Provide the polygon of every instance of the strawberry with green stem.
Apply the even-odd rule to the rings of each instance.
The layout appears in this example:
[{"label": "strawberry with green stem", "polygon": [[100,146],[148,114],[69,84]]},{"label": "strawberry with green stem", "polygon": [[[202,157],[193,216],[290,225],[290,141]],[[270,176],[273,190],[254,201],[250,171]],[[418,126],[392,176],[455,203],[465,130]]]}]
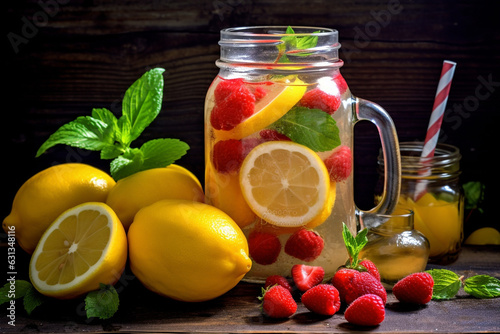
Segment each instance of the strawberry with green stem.
[{"label": "strawberry with green stem", "polygon": [[[371,262],[365,267],[359,259],[359,253],[367,242],[367,230],[363,229],[354,237],[344,223],[343,226],[343,236],[349,258],[345,265],[339,268],[332,279],[332,284],[336,287],[339,292],[341,300],[348,305],[361,296],[367,294],[374,294],[379,296],[385,304],[387,298],[387,294],[378,276],[371,274],[371,271],[375,271],[378,275],[376,268]],[[369,266],[370,271],[366,268]]]}]

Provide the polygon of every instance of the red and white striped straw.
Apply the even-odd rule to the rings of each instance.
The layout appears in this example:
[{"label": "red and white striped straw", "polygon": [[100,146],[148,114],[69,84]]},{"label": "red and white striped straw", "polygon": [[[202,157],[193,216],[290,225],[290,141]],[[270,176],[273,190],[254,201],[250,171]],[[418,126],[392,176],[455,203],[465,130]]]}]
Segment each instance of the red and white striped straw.
[{"label": "red and white striped straw", "polygon": [[[447,103],[452,80],[456,67],[456,63],[451,61],[445,60],[443,63],[441,74],[435,97],[433,108],[429,122],[420,160],[423,163],[433,157],[438,140],[445,109]],[[416,200],[421,197],[425,192],[426,188],[426,182],[419,182],[416,184],[415,199]],[[429,175],[431,169],[427,168],[418,173],[422,176]]]},{"label": "red and white striped straw", "polygon": [[421,156],[423,158],[433,157],[438,140],[443,117],[447,102],[451,85],[451,82],[455,71],[456,63],[451,61],[444,60],[442,70],[435,98],[432,112],[427,131]]}]

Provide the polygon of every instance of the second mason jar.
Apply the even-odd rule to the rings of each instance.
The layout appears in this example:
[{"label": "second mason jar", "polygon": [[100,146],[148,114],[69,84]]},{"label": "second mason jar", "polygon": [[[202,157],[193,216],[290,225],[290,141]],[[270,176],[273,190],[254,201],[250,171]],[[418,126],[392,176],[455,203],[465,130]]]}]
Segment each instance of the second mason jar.
[{"label": "second mason jar", "polygon": [[[417,230],[424,234],[429,241],[430,245],[429,263],[446,264],[453,262],[458,258],[463,238],[463,223],[464,201],[463,193],[459,178],[461,172],[460,167],[461,154],[457,147],[442,143],[437,144],[434,156],[426,159],[421,157],[424,142],[401,142],[400,146],[402,175],[401,173],[401,193],[398,203],[398,207],[407,207],[414,211],[414,225]],[[384,165],[382,154],[379,158],[380,172]]]},{"label": "second mason jar", "polygon": [[344,222],[354,234],[358,226],[358,212],[353,199],[353,125],[361,120],[369,120],[378,127],[383,145],[387,177],[383,198],[372,212],[383,213],[392,211],[398,197],[400,172],[397,137],[393,122],[381,107],[373,103],[353,96],[340,71],[343,62],[338,58],[338,32],[334,29],[303,27],[244,27],[221,30],[221,57],[216,63],[220,70],[208,90],[205,105],[205,159],[206,163],[205,190],[207,202],[226,212],[240,227],[247,237],[253,269],[243,279],[253,282],[262,282],[270,275],[291,276],[292,267],[297,264],[320,266],[325,270],[325,278],[331,277],[348,258],[342,236],[342,227]]}]

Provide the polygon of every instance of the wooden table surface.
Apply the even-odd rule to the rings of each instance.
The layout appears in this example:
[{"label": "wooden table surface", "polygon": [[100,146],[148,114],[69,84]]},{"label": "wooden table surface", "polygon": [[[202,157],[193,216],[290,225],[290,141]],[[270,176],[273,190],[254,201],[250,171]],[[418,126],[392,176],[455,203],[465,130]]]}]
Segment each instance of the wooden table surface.
[{"label": "wooden table surface", "polygon": [[[272,320],[260,314],[258,297],[261,286],[242,282],[226,294],[214,300],[201,303],[186,303],[175,301],[156,295],[142,287],[139,281],[126,271],[116,287],[120,295],[120,307],[114,317],[108,320],[86,319],[83,307],[83,300],[63,301],[48,301],[37,309],[29,316],[19,308],[16,313],[16,327],[9,326],[6,322],[6,307],[1,308],[0,333],[22,332],[186,332],[247,333],[251,332],[270,333],[290,332],[313,333],[340,333],[353,331],[387,333],[491,333],[500,331],[500,298],[482,300],[471,297],[461,291],[455,299],[443,301],[432,301],[424,307],[403,307],[390,292],[386,308],[386,318],[379,326],[371,328],[360,328],[346,322],[341,311],[330,318],[312,315],[301,303],[295,315],[285,320]],[[500,278],[500,246],[465,247],[456,262],[445,267],[466,277],[477,274],[486,274]]]}]

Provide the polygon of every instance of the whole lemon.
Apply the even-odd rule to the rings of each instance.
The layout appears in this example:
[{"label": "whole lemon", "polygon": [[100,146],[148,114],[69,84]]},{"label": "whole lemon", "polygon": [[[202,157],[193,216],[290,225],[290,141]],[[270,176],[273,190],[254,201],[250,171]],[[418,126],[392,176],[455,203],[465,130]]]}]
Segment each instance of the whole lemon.
[{"label": "whole lemon", "polygon": [[172,164],[166,167],[158,168],[141,171],[119,180],[110,192],[106,202],[116,213],[127,231],[133,220],[136,213],[142,208],[163,199],[180,199],[200,202],[204,202],[204,192],[199,180],[187,169],[178,165]]},{"label": "whole lemon", "polygon": [[11,212],[3,221],[3,227],[5,231],[14,230],[18,244],[28,253],[32,254],[45,230],[63,212],[79,204],[86,202],[105,202],[110,189],[116,184],[113,178],[103,171],[90,165],[78,163],[65,163],[50,167],[34,175],[23,184],[17,192],[13,201]]},{"label": "whole lemon", "polygon": [[222,211],[208,204],[183,200],[162,200],[142,209],[137,213],[128,233],[130,269],[145,287],[158,294],[174,299],[189,302],[198,302],[213,299],[225,293],[235,286],[251,268],[251,261],[248,255],[248,244],[242,231],[230,217]]}]

